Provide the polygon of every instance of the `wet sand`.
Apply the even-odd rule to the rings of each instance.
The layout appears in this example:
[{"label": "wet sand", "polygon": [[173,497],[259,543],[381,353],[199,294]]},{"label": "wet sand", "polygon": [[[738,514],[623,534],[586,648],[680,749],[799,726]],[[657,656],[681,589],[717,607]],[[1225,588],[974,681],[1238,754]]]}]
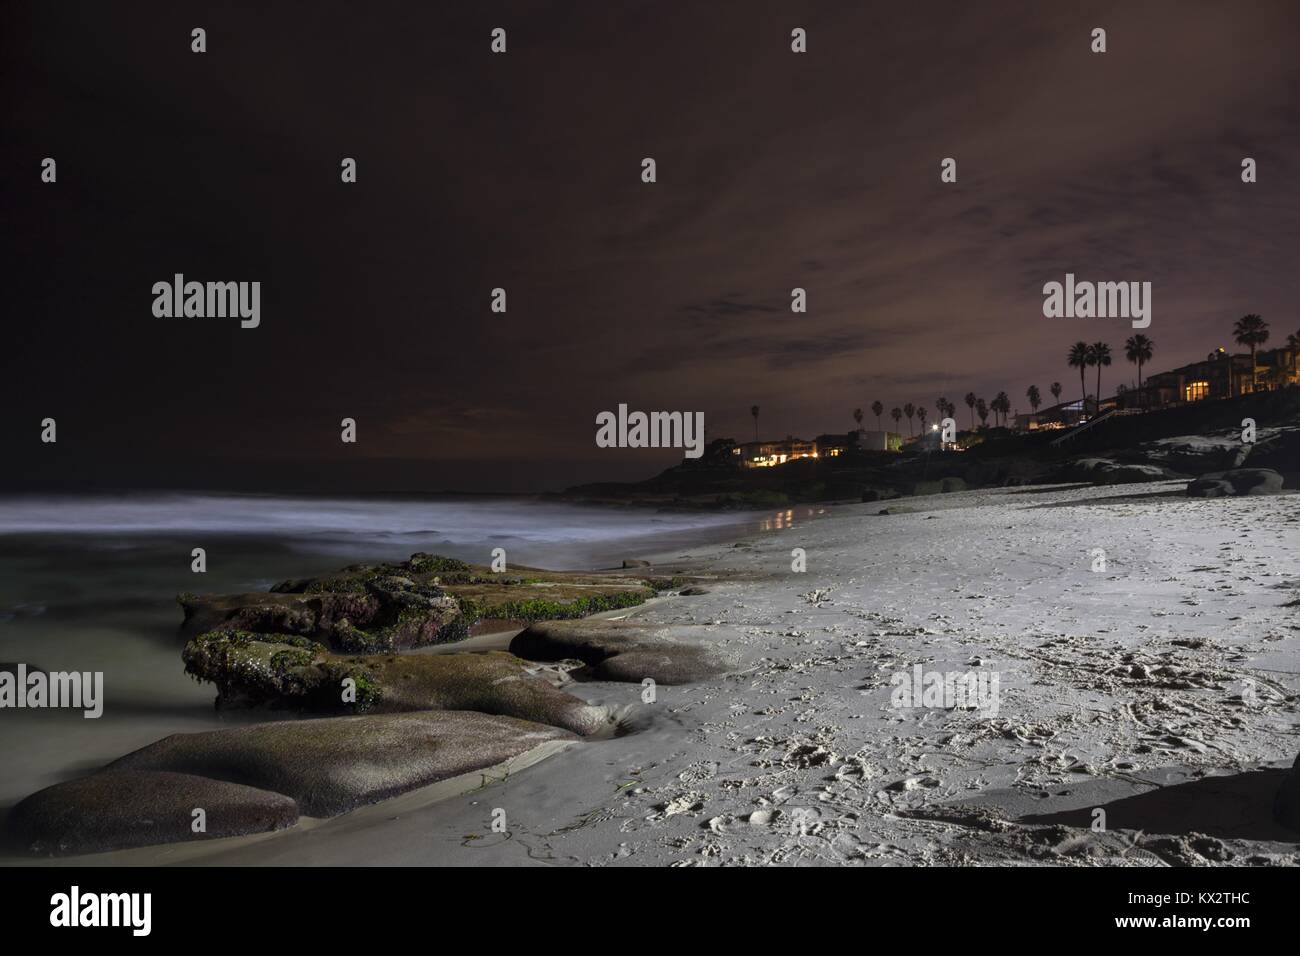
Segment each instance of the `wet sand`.
[{"label": "wet sand", "polygon": [[[654,555],[656,567],[718,574],[705,595],[668,597],[613,616],[708,627],[736,642],[746,661],[741,673],[693,685],[658,688],[654,704],[642,704],[639,684],[577,683],[570,691],[625,713],[620,736],[581,742],[485,787],[421,791],[338,818],[276,835],[106,855],[128,862],[387,865],[492,864],[968,864],[1149,865],[1298,862],[1297,835],[1274,824],[1267,809],[1281,772],[1296,756],[1300,640],[1300,570],[1294,545],[1300,526],[1300,496],[1189,500],[1168,482],[1105,488],[1064,486],[972,492],[892,502],[916,513],[879,516],[882,504],[837,505],[815,520],[785,519],[779,532]],[[1001,680],[998,713],[891,705],[891,677],[920,663],[925,669],[996,672]],[[807,572],[791,572],[793,548],[807,552]],[[497,808],[506,812],[507,833],[490,829]],[[1105,549],[1106,570],[1095,572],[1095,548]],[[1090,829],[1100,807],[1105,830]],[[502,635],[476,638],[499,647]]]}]

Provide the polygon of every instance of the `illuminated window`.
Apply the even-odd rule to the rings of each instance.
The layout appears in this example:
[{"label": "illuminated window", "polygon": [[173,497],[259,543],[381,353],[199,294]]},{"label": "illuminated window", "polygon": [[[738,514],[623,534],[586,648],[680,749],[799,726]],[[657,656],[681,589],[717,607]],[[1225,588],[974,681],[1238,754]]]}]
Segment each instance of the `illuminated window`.
[{"label": "illuminated window", "polygon": [[1205,381],[1196,381],[1186,384],[1184,388],[1185,396],[1185,400],[1190,402],[1207,398],[1209,393],[1209,383]]}]

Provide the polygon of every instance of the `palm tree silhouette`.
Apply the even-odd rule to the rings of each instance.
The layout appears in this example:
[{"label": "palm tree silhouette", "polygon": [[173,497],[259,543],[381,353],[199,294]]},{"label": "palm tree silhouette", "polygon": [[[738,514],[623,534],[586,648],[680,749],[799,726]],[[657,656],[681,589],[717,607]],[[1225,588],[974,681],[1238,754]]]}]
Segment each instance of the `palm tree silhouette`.
[{"label": "palm tree silhouette", "polygon": [[758,405],[752,405],[750,411],[750,412],[754,419],[755,427],[755,441],[759,441],[758,434],[758,418],[760,409]]},{"label": "palm tree silhouette", "polygon": [[927,409],[923,406],[919,406],[917,409],[917,414],[920,420],[920,426],[923,434],[925,427],[925,423],[927,415]]},{"label": "palm tree silhouette", "polygon": [[1053,382],[1049,389],[1053,396],[1055,402],[1059,403],[1062,390],[1062,385],[1058,382]]},{"label": "palm tree silhouette", "polygon": [[1250,350],[1251,360],[1251,391],[1255,390],[1257,382],[1256,369],[1255,364],[1257,347],[1265,343],[1269,337],[1269,326],[1258,314],[1248,314],[1237,320],[1234,326],[1233,334],[1237,344],[1248,346]]},{"label": "palm tree silhouette", "polygon": [[982,397],[975,402],[975,410],[981,421],[981,426],[986,428],[989,406]]},{"label": "palm tree silhouette", "polygon": [[912,425],[915,412],[915,408],[913,404],[909,402],[903,406],[903,410],[909,421],[909,437],[913,435]]},{"label": "palm tree silhouette", "polygon": [[1127,360],[1137,365],[1138,379],[1139,403],[1145,402],[1142,383],[1142,369],[1144,364],[1150,361],[1153,355],[1154,342],[1143,334],[1135,334],[1127,339],[1125,345],[1125,353]]},{"label": "palm tree silhouette", "polygon": [[1068,365],[1079,369],[1083,399],[1081,406],[1080,421],[1086,412],[1087,400],[1085,377],[1085,369],[1090,363],[1089,358],[1090,352],[1088,344],[1079,340],[1071,347],[1067,357]]},{"label": "palm tree silhouette", "polygon": [[1102,394],[1101,389],[1101,367],[1111,365],[1112,360],[1110,346],[1103,342],[1095,342],[1089,348],[1089,365],[1097,366],[1097,378],[1096,409],[1099,413]]},{"label": "palm tree silhouette", "polygon": [[1041,403],[1041,395],[1037,385],[1030,385],[1026,392],[1026,396],[1031,406],[1032,411],[1036,413]]},{"label": "palm tree silhouette", "polygon": [[[1006,425],[1006,416],[1010,410],[1010,401],[1005,391],[1000,391],[990,405],[995,411],[1001,413],[1003,425]],[[997,419],[995,414],[995,427],[997,423]]]},{"label": "palm tree silhouette", "polygon": [[903,413],[901,409],[895,406],[891,411],[890,414],[896,425],[897,426],[901,418]]},{"label": "palm tree silhouette", "polygon": [[878,399],[871,404],[871,409],[876,418],[877,418],[878,430],[882,430],[880,418],[884,408],[883,404]]},{"label": "palm tree silhouette", "polygon": [[864,417],[862,408],[856,408],[853,412],[853,417],[858,427],[859,432],[861,429],[861,425]]},{"label": "palm tree silhouette", "polygon": [[971,410],[971,422],[972,432],[974,429],[974,412],[977,402],[977,398],[973,392],[966,394],[964,401]]}]

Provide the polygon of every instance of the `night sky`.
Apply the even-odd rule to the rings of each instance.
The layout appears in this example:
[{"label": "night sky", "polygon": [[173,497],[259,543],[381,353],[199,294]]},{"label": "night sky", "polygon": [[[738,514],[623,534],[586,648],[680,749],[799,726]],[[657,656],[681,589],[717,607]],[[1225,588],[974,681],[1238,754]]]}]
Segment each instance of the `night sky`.
[{"label": "night sky", "polygon": [[[1065,276],[1153,282],[1153,372],[1204,357],[1247,311],[1270,320],[1275,345],[1300,324],[1300,3],[696,3],[567,1],[550,3],[313,4],[311,14],[262,4],[8,3],[0,17],[0,177],[5,275],[0,417],[4,484],[523,490],[653,474],[679,453],[596,449],[594,415],[604,409],[703,410],[710,436],[753,437],[749,406],[759,404],[765,438],[850,429],[852,408],[951,399],[1006,391],[1023,412],[1025,387],[1060,381],[1074,398],[1079,376],[1064,364],[1070,342],[1103,339],[1118,353],[1104,386],[1137,378],[1121,354],[1127,321],[1044,319],[1042,283]],[[154,318],[151,286],[178,271],[193,279],[262,282],[262,327],[244,331],[235,320]],[[40,419],[58,419],[58,446],[40,444]],[[357,419],[359,443],[340,443],[339,420]],[[808,289],[809,313],[790,313],[793,286]],[[508,313],[489,312],[490,289],[507,288]],[[509,53],[492,55],[489,32],[506,27]],[[790,29],[808,30],[809,53],[790,52]],[[1090,30],[1107,28],[1108,53],[1090,53]],[[358,183],[340,183],[342,158],[357,158]],[[1258,160],[1259,183],[1240,182],[1244,156]],[[958,183],[940,183],[939,162],[957,159]],[[44,156],[58,160],[58,183],[39,181]],[[207,29],[208,53],[189,51],[194,26]],[[640,182],[644,156],[657,159],[658,183]]]}]

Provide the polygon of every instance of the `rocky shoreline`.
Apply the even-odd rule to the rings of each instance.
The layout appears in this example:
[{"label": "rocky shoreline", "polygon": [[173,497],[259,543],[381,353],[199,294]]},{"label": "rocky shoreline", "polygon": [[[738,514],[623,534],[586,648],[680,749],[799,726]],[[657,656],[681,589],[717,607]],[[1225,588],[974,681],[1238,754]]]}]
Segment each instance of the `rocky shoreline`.
[{"label": "rocky shoreline", "polygon": [[[507,575],[422,554],[395,565],[361,566],[243,596],[183,596],[186,669],[214,687],[221,710],[267,714],[264,723],[162,738],[87,776],[36,792],[10,811],[9,832],[28,855],[122,862],[327,863],[841,864],[1292,865],[1300,863],[1294,733],[1300,714],[1300,570],[1294,550],[1300,495],[1247,482],[1246,493],[1215,499],[1189,494],[1189,479],[1083,482],[916,496],[880,505],[844,504],[762,536],[653,557],[620,570],[580,575],[515,568]],[[919,667],[936,672],[991,672],[1001,677],[1000,712],[894,702],[891,679]],[[497,810],[510,819],[504,831],[490,829]],[[207,829],[195,833],[193,811],[202,808]]]},{"label": "rocky shoreline", "polygon": [[[626,572],[578,574],[519,567],[508,573],[420,552],[400,564],[354,565],[327,577],[281,582],[266,592],[237,595],[181,595],[186,673],[217,688],[217,708],[258,708],[294,717],[263,724],[170,736],[113,762],[95,774],[46,788],[20,802],[8,816],[9,835],[28,854],[77,855],[181,841],[246,835],[295,827],[300,816],[331,817],[451,778],[501,765],[544,745],[614,730],[617,716],[566,692],[574,672],[602,680],[678,683],[726,672],[728,658],[664,629],[576,618],[637,605],[690,580]],[[418,648],[462,642],[475,632],[523,627],[507,650],[419,655]]]}]

